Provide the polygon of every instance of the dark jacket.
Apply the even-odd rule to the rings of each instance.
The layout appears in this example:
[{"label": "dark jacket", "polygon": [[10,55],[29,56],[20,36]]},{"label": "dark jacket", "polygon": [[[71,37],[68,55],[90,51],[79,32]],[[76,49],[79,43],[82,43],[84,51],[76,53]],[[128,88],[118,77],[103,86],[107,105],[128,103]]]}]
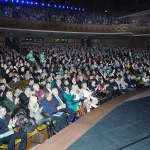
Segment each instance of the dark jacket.
[{"label": "dark jacket", "polygon": [[29,100],[29,96],[28,98],[27,96],[24,92],[19,95],[20,101],[20,105],[27,107],[28,107]]},{"label": "dark jacket", "polygon": [[[5,122],[4,120],[0,118],[0,134],[2,134],[8,131],[9,131],[8,125],[10,120],[10,117],[7,113],[5,116]],[[3,144],[1,138],[0,141],[0,145],[2,145]]]},{"label": "dark jacket", "polygon": [[[45,112],[49,114],[50,117],[53,121],[53,114],[57,112],[57,107],[53,105],[53,101],[52,103],[53,100],[51,100],[52,106],[49,101],[48,101],[44,98],[40,104],[41,107],[44,106],[42,112],[44,112],[45,114]],[[53,107],[54,107],[54,108],[53,109]]]}]

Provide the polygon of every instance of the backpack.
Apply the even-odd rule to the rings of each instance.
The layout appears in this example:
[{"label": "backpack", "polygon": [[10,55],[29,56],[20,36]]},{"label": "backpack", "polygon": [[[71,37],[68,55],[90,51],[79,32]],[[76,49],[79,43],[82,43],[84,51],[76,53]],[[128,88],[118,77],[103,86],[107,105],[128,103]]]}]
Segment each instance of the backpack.
[{"label": "backpack", "polygon": [[36,128],[36,124],[34,120],[34,119],[29,116],[29,109],[25,108],[26,107],[22,107],[18,109],[15,109],[12,114],[12,118],[15,117],[13,118],[17,118],[16,125],[21,127],[21,131],[29,133],[30,132],[34,131]]}]

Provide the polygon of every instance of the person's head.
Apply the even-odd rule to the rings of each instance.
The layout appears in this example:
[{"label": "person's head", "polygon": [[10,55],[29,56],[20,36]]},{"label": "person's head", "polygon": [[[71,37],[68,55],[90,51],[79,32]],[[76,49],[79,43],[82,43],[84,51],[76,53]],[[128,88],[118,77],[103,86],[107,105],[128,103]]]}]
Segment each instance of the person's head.
[{"label": "person's head", "polygon": [[30,96],[32,87],[30,85],[26,85],[24,89],[24,93],[28,96]]},{"label": "person's head", "polygon": [[63,90],[65,92],[69,92],[69,88],[68,87],[64,87]]},{"label": "person's head", "polygon": [[81,74],[79,77],[79,80],[83,81],[83,76]]},{"label": "person's head", "polygon": [[87,83],[85,82],[82,83],[82,88],[85,89],[87,88]]},{"label": "person's head", "polygon": [[34,79],[33,78],[29,78],[28,83],[29,85],[33,85],[34,83]]},{"label": "person's head", "polygon": [[0,116],[2,116],[2,117],[6,115],[7,111],[6,113],[6,108],[2,106],[0,106]]},{"label": "person's head", "polygon": [[50,93],[46,93],[45,96],[44,96],[47,101],[51,101],[52,99],[52,94]]},{"label": "person's head", "polygon": [[49,89],[51,88],[51,83],[50,82],[46,82],[46,88]]},{"label": "person's head", "polygon": [[76,83],[76,80],[73,76],[72,81],[72,83]]},{"label": "person's head", "polygon": [[26,74],[29,74],[31,72],[28,70],[26,70]]},{"label": "person's head", "polygon": [[114,78],[112,77],[110,77],[110,82],[114,82]]},{"label": "person's head", "polygon": [[69,85],[69,81],[66,79],[65,78],[64,83],[65,85]]},{"label": "person's head", "polygon": [[96,85],[96,81],[95,80],[91,80],[91,85],[94,86]]},{"label": "person's head", "polygon": [[33,88],[35,91],[39,91],[39,85],[38,84],[34,84],[33,87]]},{"label": "person's head", "polygon": [[75,91],[77,91],[79,88],[77,84],[73,84],[72,86],[72,90]]},{"label": "person's head", "polygon": [[5,87],[4,83],[0,83],[0,89],[4,91],[5,91]]},{"label": "person's head", "polygon": [[66,72],[63,77],[66,79],[67,77],[68,79],[68,74]]},{"label": "person's head", "polygon": [[57,78],[56,83],[59,87],[61,85],[61,81],[62,80],[58,79]]},{"label": "person's head", "polygon": [[29,105],[31,105],[31,106],[36,103],[37,103],[38,98],[34,95],[32,95],[31,97],[30,95]]},{"label": "person's head", "polygon": [[22,65],[21,70],[21,72],[24,72],[25,69]]},{"label": "person's head", "polygon": [[19,79],[15,76],[11,79],[15,82],[19,81],[17,80]]},{"label": "person's head", "polygon": [[58,95],[58,89],[57,88],[53,88],[52,91],[53,95]]},{"label": "person's head", "polygon": [[8,99],[12,99],[13,97],[12,91],[8,91],[6,92],[6,96]]},{"label": "person's head", "polygon": [[15,93],[21,93],[22,91],[21,92],[20,88],[16,88],[15,91]]},{"label": "person's head", "polygon": [[6,79],[4,78],[3,77],[0,81],[0,83],[2,83],[6,84]]}]

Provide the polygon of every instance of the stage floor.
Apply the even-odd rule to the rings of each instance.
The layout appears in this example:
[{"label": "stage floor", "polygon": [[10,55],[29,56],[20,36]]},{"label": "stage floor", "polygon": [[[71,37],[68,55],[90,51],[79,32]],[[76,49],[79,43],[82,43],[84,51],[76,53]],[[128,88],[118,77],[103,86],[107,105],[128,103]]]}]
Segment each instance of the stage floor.
[{"label": "stage floor", "polygon": [[107,115],[95,125],[80,138],[67,149],[68,150],[124,150],[149,150],[150,148],[150,97],[145,97],[132,101],[128,101],[122,104],[116,108]]}]

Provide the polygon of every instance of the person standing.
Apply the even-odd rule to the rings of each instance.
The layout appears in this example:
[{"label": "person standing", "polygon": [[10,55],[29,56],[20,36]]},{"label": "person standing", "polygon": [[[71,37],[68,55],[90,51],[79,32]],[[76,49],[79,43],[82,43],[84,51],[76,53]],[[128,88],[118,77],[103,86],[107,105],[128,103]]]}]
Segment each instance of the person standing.
[{"label": "person standing", "polygon": [[33,64],[35,60],[32,49],[27,55],[27,59],[29,60],[30,64]]}]

